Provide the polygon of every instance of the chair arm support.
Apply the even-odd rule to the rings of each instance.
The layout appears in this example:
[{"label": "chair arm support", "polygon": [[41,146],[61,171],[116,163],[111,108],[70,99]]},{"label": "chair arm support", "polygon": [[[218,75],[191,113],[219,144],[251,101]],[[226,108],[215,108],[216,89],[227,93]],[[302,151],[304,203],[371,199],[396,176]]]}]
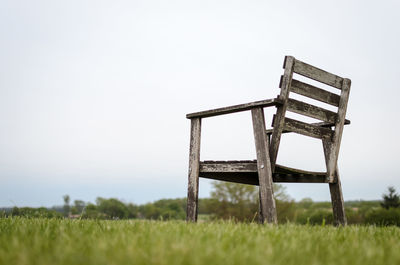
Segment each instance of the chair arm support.
[{"label": "chair arm support", "polygon": [[243,104],[230,106],[226,107],[203,111],[194,113],[187,114],[186,117],[187,119],[198,118],[203,118],[221,115],[227,114],[244,111],[250,110],[254,108],[267,107],[281,105],[282,101],[278,98],[273,98],[275,99],[270,99],[252,102]]}]

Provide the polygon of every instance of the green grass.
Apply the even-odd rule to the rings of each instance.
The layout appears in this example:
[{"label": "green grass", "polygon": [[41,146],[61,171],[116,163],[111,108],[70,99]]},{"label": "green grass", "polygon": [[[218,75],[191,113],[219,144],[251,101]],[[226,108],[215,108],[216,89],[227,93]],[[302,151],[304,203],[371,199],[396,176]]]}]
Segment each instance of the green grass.
[{"label": "green grass", "polygon": [[400,264],[400,227],[351,226],[343,228],[312,226],[284,225],[274,226],[225,222],[190,224],[177,221],[164,222],[158,221],[113,221],[7,218],[0,218],[0,264],[86,264],[168,264],[172,265],[187,264],[211,265],[218,264],[282,264],[286,265],[315,264],[360,264],[364,265],[371,264]]}]

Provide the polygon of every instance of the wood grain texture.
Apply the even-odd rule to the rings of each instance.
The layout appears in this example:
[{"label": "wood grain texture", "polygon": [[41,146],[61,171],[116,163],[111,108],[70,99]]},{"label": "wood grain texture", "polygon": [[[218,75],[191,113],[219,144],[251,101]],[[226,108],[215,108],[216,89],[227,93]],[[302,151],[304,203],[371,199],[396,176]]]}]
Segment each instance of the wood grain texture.
[{"label": "wood grain texture", "polygon": [[[258,177],[257,160],[243,160],[241,161],[205,161],[200,163],[200,177],[219,180],[252,185],[259,185]],[[273,177],[273,182],[292,183],[326,183],[326,172],[317,172],[301,170],[283,166],[276,163],[275,172],[272,173]]]},{"label": "wood grain texture", "polygon": [[330,128],[321,127],[306,123],[292,119],[288,118],[285,118],[284,129],[285,131],[289,131],[307,136],[308,136],[319,139],[327,138],[331,138],[333,134],[333,132]]},{"label": "wood grain texture", "polygon": [[[347,221],[345,215],[343,198],[337,163],[344,124],[350,124],[349,120],[345,119],[351,83],[349,79],[343,78],[298,60],[291,56],[286,56],[284,63],[284,73],[280,81],[281,94],[276,98],[188,114],[187,118],[191,119],[191,135],[189,161],[188,188],[187,221],[197,222],[199,177],[246,184],[259,185],[260,203],[260,222],[277,223],[276,208],[273,193],[272,182],[325,183],[329,182],[335,225],[346,225]],[[251,110],[257,160],[245,161],[208,161],[200,162],[201,118],[232,113]],[[325,157],[327,172],[315,172],[296,169],[277,165],[276,160],[280,143],[281,133],[293,132],[312,137],[322,139]],[[337,107],[339,111],[336,113],[317,106],[289,98],[290,91]],[[306,83],[292,79],[293,72],[342,90],[339,95]],[[263,107],[276,106],[277,111],[273,118],[273,130],[266,130]],[[285,117],[287,111],[321,120],[321,122],[310,124]]]},{"label": "wood grain texture", "polygon": [[[330,127],[335,126],[336,123],[322,122],[318,122],[316,123],[311,123],[312,125],[321,127],[330,128]],[[347,125],[351,124],[351,121],[346,119],[345,118],[345,123],[343,124]]]},{"label": "wood grain texture", "polygon": [[[332,207],[334,220],[334,224],[337,226],[341,225],[343,226],[347,225],[347,220],[344,207],[344,201],[342,193],[341,183],[339,175],[338,167],[337,164],[334,173],[334,179],[333,183],[329,183],[329,187],[330,191]],[[327,168],[328,166],[331,149],[331,142],[327,140],[323,140],[323,147]]]},{"label": "wood grain texture", "polygon": [[289,96],[290,88],[293,74],[293,70],[295,58],[291,56],[286,56],[284,62],[283,69],[284,67],[284,74],[281,80],[281,90],[279,98],[282,102],[282,105],[278,106],[276,114],[274,117],[274,128],[273,132],[271,136],[270,145],[270,152],[271,168],[273,172],[274,170],[276,161],[278,153],[280,142],[282,132],[284,129],[285,116],[287,107],[287,103]]},{"label": "wood grain texture", "polygon": [[342,87],[340,103],[339,104],[337,120],[335,126],[335,130],[332,139],[331,145],[330,147],[331,149],[329,153],[329,159],[327,168],[328,172],[328,178],[329,182],[333,182],[334,178],[334,174],[336,167],[337,162],[340,148],[342,135],[344,127],[348,101],[350,90],[351,83],[350,79],[345,78],[343,81],[343,85]]},{"label": "wood grain texture", "polygon": [[[335,123],[322,122],[318,122],[316,123],[311,123],[311,125],[319,127],[330,128],[333,126],[335,126]],[[272,134],[274,129],[267,129],[266,131],[267,135],[271,135]],[[345,121],[345,125],[347,125],[351,124],[351,121],[346,119]],[[291,133],[292,131],[287,130],[283,130],[282,133]]]},{"label": "wood grain texture", "polygon": [[257,154],[257,164],[259,183],[260,210],[261,214],[261,219],[263,223],[266,222],[274,224],[278,223],[277,222],[277,218],[275,201],[273,193],[273,186],[271,166],[269,151],[268,141],[267,136],[265,133],[265,122],[263,108],[256,108],[251,110],[252,116],[253,128],[256,152]]},{"label": "wood grain texture", "polygon": [[273,98],[275,99],[270,99],[258,101],[242,104],[236,105],[220,108],[209,110],[193,113],[188,114],[187,113],[186,118],[190,119],[195,118],[203,118],[221,115],[227,114],[244,111],[250,110],[254,108],[263,107],[267,107],[274,106],[282,104],[282,101],[278,98]]},{"label": "wood grain texture", "polygon": [[201,131],[201,118],[195,118],[191,120],[190,150],[189,151],[189,161],[188,184],[187,209],[187,221],[193,222],[197,222],[198,208],[198,194],[199,182],[200,160],[200,153]]},{"label": "wood grain texture", "polygon": [[208,161],[200,162],[200,173],[210,173],[219,172],[228,173],[232,172],[243,173],[250,173],[248,172],[256,173],[257,171],[257,160],[243,160],[239,161]]},{"label": "wood grain texture", "polygon": [[301,75],[309,78],[323,83],[342,90],[343,78],[308,64],[298,60],[295,60],[294,67],[294,72]]},{"label": "wood grain texture", "polygon": [[300,101],[293,99],[288,99],[288,105],[287,110],[293,112],[306,116],[317,119],[329,123],[336,123],[337,117],[337,113],[316,106]]},{"label": "wood grain texture", "polygon": [[[253,185],[259,185],[258,172],[244,172],[246,173],[228,172],[225,173],[217,172],[212,173],[208,172],[202,172],[199,177],[210,179],[230,182],[242,184]],[[274,183],[327,183],[326,178],[326,174],[310,175],[284,174],[286,173],[273,173],[272,178]],[[275,165],[278,167],[278,164]]]},{"label": "wood grain texture", "polygon": [[317,87],[308,84],[294,79],[292,79],[291,88],[291,92],[317,100],[334,106],[337,107],[339,106],[340,96]]}]

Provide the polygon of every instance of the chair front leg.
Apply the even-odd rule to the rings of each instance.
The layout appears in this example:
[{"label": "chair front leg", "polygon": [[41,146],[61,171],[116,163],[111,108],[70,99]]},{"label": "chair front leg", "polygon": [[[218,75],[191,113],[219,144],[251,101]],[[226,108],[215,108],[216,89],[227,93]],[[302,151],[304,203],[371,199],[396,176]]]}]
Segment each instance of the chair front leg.
[{"label": "chair front leg", "polygon": [[253,127],[256,151],[257,155],[257,162],[259,183],[260,203],[260,210],[261,216],[260,220],[262,223],[266,222],[274,224],[278,223],[277,222],[277,218],[275,201],[273,193],[273,185],[271,165],[269,152],[268,139],[266,132],[265,122],[263,108],[256,108],[252,110],[252,115]]},{"label": "chair front leg", "polygon": [[187,210],[187,221],[193,222],[197,222],[198,208],[198,200],[199,178],[200,156],[201,125],[201,118],[192,118],[191,121],[191,129],[190,144],[189,159],[188,182]]}]

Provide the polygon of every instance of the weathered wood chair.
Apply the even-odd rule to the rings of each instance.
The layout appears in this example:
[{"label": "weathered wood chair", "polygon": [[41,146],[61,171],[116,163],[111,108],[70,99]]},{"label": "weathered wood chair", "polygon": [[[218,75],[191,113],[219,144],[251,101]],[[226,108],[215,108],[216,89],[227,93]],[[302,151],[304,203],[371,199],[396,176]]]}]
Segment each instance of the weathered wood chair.
[{"label": "weathered wood chair", "polygon": [[[351,123],[345,118],[351,83],[350,79],[340,77],[298,60],[291,56],[286,56],[284,62],[284,73],[281,77],[280,87],[281,91],[277,98],[188,114],[186,116],[191,122],[191,129],[189,163],[188,184],[187,221],[197,222],[199,177],[255,185],[259,185],[260,207],[260,222],[277,223],[276,210],[272,182],[329,183],[335,225],[346,225],[346,219],[337,163],[343,129],[345,124]],[[257,159],[252,161],[200,161],[201,119],[214,116],[243,111],[251,110]],[[322,140],[327,172],[312,172],[286,167],[276,164],[276,161],[282,133],[292,132],[320,139]],[[340,90],[340,95],[332,93],[312,85],[293,79],[293,73],[315,80]],[[290,92],[329,104],[337,108],[337,112],[330,111],[289,97]],[[272,124],[273,129],[266,131],[264,113],[264,107],[276,106],[276,111]],[[317,123],[309,123],[285,117],[287,111],[307,116],[322,121]]]}]

